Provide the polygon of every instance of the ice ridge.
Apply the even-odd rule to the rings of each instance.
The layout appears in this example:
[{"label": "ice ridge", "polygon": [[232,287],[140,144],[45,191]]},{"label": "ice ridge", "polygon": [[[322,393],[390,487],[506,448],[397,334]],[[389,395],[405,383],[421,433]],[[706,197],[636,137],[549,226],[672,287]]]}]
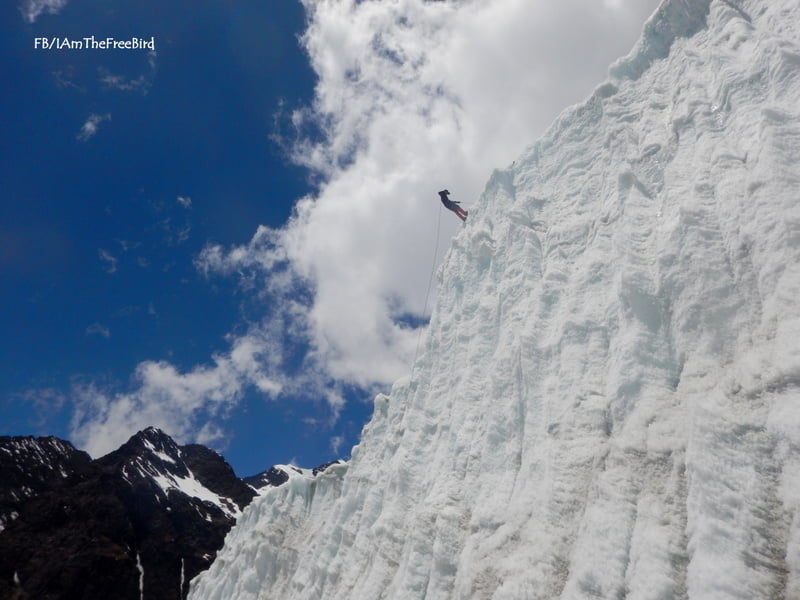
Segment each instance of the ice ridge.
[{"label": "ice ridge", "polygon": [[710,9],[711,0],[665,0],[658,8],[645,25],[643,34],[630,54],[612,65],[610,71],[611,77],[636,79],[646,71],[654,60],[666,58],[674,41],[679,38],[691,37],[706,27],[706,19]]},{"label": "ice ridge", "polygon": [[334,466],[315,478],[296,477],[254,501],[228,536],[215,564],[192,584],[191,599],[400,599],[759,599],[800,598],[800,171],[800,7],[795,0],[663,2],[636,50],[612,69],[610,79],[584,104],[569,110],[509,168],[495,172],[439,271],[439,294],[423,351],[410,376],[376,399],[374,414],[348,464]]}]

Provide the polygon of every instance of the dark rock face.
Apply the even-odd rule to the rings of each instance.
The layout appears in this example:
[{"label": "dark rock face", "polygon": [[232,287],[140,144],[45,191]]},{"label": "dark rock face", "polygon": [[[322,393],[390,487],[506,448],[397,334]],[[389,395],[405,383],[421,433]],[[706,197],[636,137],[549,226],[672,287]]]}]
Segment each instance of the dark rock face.
[{"label": "dark rock face", "polygon": [[313,476],[316,477],[320,473],[325,471],[329,467],[335,464],[338,464],[342,461],[336,460],[329,462],[316,467],[312,470]]},{"label": "dark rock face", "polygon": [[273,467],[268,470],[256,475],[248,477],[243,480],[245,483],[250,485],[255,489],[259,490],[265,487],[270,486],[276,487],[288,481],[289,475],[284,471],[275,467]]},{"label": "dark rock face", "polygon": [[[290,476],[284,469],[277,466],[273,466],[268,470],[253,476],[247,477],[241,480],[255,490],[260,491],[265,488],[270,487],[277,487],[287,482]],[[311,474],[315,477],[332,465],[341,463],[341,460],[335,460],[316,467],[311,470]],[[295,467],[289,466],[284,468],[292,469],[298,473],[303,473],[305,470]]]},{"label": "dark rock face", "polygon": [[0,518],[4,518],[5,528],[0,535],[0,599],[75,600],[121,599],[174,600],[185,598],[191,578],[209,567],[241,509],[256,495],[254,489],[239,479],[220,455],[199,445],[178,446],[170,437],[153,427],[138,433],[116,451],[95,461],[66,442],[52,438],[0,438]]},{"label": "dark rock face", "polygon": [[78,473],[85,473],[90,469],[91,459],[88,454],[77,450],[69,443],[53,437],[40,438],[0,436],[0,531],[18,515],[23,504],[30,498]]},{"label": "dark rock face", "polygon": [[229,465],[214,451],[204,446],[196,444],[192,444],[181,447],[183,459],[188,468],[194,472],[201,484],[223,497],[233,500],[241,510],[248,505],[254,496],[253,490],[244,481],[237,478]]},{"label": "dark rock face", "polygon": [[[139,432],[117,450],[96,460],[59,438],[0,437],[0,600],[181,600],[187,597],[190,579],[210,566],[237,516],[263,488],[283,485],[290,476],[277,466],[254,476],[241,480],[223,458],[213,450],[197,444],[179,446],[168,435],[153,427]],[[314,476],[339,460],[314,468]]]}]

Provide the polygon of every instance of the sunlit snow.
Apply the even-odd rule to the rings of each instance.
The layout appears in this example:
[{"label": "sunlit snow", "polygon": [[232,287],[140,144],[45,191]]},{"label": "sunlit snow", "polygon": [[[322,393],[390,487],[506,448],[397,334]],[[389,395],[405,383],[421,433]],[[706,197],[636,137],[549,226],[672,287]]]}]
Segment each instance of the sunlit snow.
[{"label": "sunlit snow", "polygon": [[235,502],[213,492],[206,487],[190,472],[185,476],[181,476],[170,474],[165,472],[150,476],[150,478],[167,494],[170,489],[175,489],[185,494],[191,498],[197,498],[204,502],[209,502],[217,506],[230,517],[236,518],[240,515],[241,511]]},{"label": "sunlit snow", "polygon": [[137,551],[136,558],[136,566],[139,573],[139,579],[138,583],[139,589],[139,594],[140,600],[144,600],[144,580],[145,576],[144,569],[141,563],[141,558],[139,553]]},{"label": "sunlit snow", "polygon": [[152,453],[159,458],[164,461],[171,464],[176,465],[177,463],[174,458],[170,456],[165,452],[158,450],[148,439],[143,439],[143,443],[147,449],[149,449]]},{"label": "sunlit snow", "polygon": [[193,600],[401,598],[405,599],[718,598],[745,600],[800,597],[800,75],[800,7],[795,0],[665,0],[632,54],[612,67],[610,77],[585,104],[570,109],[510,167],[494,173],[439,272],[439,297],[425,345],[411,376],[375,400],[375,412],[348,464],[337,465],[313,478],[299,476],[255,499],[242,515],[211,568],[191,584]]}]

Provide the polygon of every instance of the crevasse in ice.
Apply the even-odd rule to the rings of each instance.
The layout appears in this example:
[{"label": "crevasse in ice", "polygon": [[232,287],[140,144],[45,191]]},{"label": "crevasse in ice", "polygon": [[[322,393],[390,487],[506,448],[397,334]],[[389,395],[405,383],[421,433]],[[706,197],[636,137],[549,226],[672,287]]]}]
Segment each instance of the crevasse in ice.
[{"label": "crevasse in ice", "polygon": [[348,465],[338,465],[314,478],[298,476],[255,501],[244,513],[211,569],[193,582],[191,598],[207,600],[290,599],[379,599],[728,598],[745,600],[800,597],[800,35],[800,7],[795,0],[666,0],[649,22],[634,52],[611,67],[609,79],[582,105],[571,108],[509,168],[495,172],[440,269],[438,298],[424,350],[409,377],[375,400],[375,413]]}]

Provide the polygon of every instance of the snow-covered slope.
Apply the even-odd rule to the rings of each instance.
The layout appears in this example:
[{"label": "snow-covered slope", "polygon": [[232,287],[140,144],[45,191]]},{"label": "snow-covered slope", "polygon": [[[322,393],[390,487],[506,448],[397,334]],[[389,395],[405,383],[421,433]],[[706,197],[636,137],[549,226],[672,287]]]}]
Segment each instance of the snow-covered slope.
[{"label": "snow-covered slope", "polygon": [[243,514],[211,569],[192,583],[194,600],[438,598],[548,599],[553,598],[740,598],[744,600],[800,597],[800,4],[795,0],[666,0],[646,27],[641,42],[585,104],[568,110],[511,168],[495,173],[442,266],[438,299],[424,351],[410,377],[376,400],[374,415],[350,461],[313,478],[296,477],[256,499]]}]

